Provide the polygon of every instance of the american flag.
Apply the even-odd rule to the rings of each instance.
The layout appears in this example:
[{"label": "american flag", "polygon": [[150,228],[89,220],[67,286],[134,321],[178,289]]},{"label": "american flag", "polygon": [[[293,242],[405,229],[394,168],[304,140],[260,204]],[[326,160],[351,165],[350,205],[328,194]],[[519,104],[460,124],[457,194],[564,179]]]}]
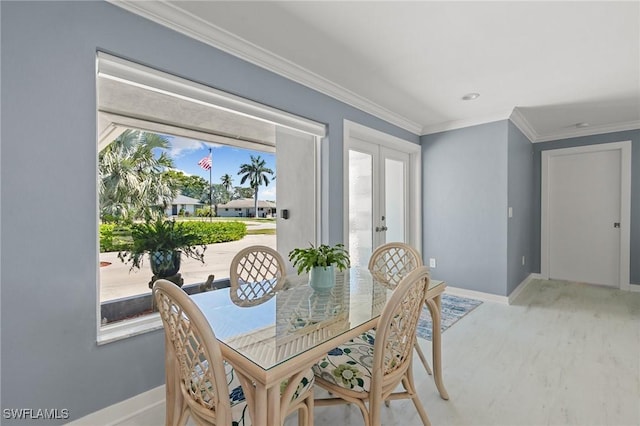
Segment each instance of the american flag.
[{"label": "american flag", "polygon": [[199,166],[205,170],[210,170],[212,166],[211,154],[209,154],[209,155],[201,159],[198,163]]}]

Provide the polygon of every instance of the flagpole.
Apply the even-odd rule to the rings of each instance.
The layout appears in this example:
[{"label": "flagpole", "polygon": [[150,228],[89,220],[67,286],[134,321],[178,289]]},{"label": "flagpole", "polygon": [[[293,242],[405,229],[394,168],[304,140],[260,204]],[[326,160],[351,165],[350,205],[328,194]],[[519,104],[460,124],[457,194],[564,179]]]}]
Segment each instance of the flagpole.
[{"label": "flagpole", "polygon": [[209,170],[209,184],[210,192],[209,196],[210,210],[210,221],[212,221],[213,214],[212,207],[212,170],[213,166],[212,157],[212,148],[209,148],[210,167]]}]

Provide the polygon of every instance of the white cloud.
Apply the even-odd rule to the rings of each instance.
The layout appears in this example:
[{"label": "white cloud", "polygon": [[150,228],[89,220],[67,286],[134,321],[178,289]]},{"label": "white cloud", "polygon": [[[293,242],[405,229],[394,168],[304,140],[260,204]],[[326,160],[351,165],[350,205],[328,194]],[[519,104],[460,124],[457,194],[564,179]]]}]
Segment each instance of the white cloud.
[{"label": "white cloud", "polygon": [[170,169],[177,172],[180,172],[184,174],[186,176],[192,176],[192,174],[185,171],[181,169],[175,168]]},{"label": "white cloud", "polygon": [[260,189],[258,193],[258,198],[261,200],[276,200],[276,187],[274,186],[270,186],[263,189]]}]

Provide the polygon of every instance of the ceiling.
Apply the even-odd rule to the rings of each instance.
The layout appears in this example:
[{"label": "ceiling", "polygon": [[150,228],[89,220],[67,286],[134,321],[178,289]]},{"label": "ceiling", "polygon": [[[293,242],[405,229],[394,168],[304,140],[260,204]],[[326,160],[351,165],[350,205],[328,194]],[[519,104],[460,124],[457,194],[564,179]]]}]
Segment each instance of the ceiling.
[{"label": "ceiling", "polygon": [[[426,134],[509,118],[534,142],[591,134],[640,128],[640,2],[518,2],[357,1],[353,2],[275,1],[164,1],[142,2],[112,0],[115,4],[341,100],[417,134]],[[476,100],[463,101],[463,95],[475,92],[481,94]]]}]

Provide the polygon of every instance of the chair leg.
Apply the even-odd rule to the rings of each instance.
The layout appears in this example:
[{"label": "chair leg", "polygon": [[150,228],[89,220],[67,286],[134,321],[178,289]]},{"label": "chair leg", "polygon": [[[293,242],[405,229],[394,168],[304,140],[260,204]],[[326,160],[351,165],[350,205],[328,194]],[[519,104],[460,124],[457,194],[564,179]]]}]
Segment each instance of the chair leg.
[{"label": "chair leg", "polygon": [[[307,426],[309,419],[308,407],[306,405],[302,404],[298,409],[298,426]],[[284,423],[284,418],[283,421]]]},{"label": "chair leg", "polygon": [[371,414],[371,410],[367,410],[367,408],[363,401],[359,401],[355,403],[357,404],[360,409],[363,416],[365,426],[372,426]]},{"label": "chair leg", "polygon": [[308,397],[307,397],[298,410],[298,426],[313,426],[314,422],[314,418],[313,414],[314,410],[314,394],[312,391]]},{"label": "chair leg", "polygon": [[425,356],[417,340],[416,341],[414,345],[414,346],[417,353],[428,374],[431,375],[433,374],[431,369]]},{"label": "chair leg", "polygon": [[413,403],[417,410],[424,425],[425,426],[430,426],[431,424],[426,412],[421,402],[418,398],[418,394],[414,394],[412,398]]},{"label": "chair leg", "polygon": [[422,421],[424,426],[430,426],[431,424],[427,414],[417,394],[411,373],[409,372],[402,380],[402,384],[411,397],[413,403]]},{"label": "chair leg", "polygon": [[[428,374],[431,375],[433,374],[431,369],[425,356],[417,340],[416,339],[414,346],[417,353]],[[384,404],[386,407],[390,407],[391,400],[386,400],[385,399]]]},{"label": "chair leg", "polygon": [[179,426],[185,426],[189,417],[190,417],[190,412],[188,408],[187,408],[185,403],[185,408],[184,406],[182,410],[176,424]]}]

